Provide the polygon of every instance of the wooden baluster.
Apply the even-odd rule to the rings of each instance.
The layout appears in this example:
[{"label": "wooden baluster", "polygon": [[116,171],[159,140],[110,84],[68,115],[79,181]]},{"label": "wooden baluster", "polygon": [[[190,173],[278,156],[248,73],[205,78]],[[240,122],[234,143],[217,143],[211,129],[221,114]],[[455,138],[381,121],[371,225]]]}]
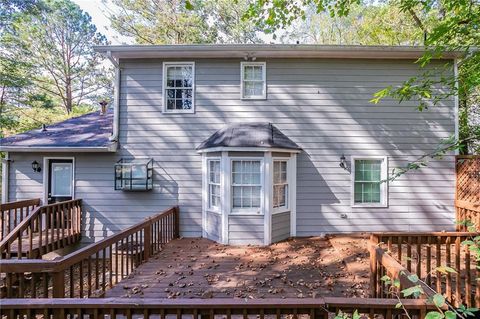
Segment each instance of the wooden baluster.
[{"label": "wooden baluster", "polygon": [[44,253],[43,248],[43,243],[42,245],[43,239],[43,232],[44,234],[42,227],[43,229],[42,220],[42,215],[41,213],[37,215],[38,237],[39,236],[38,240],[39,242],[38,246],[39,248],[39,254],[41,255]]},{"label": "wooden baluster", "polygon": [[22,248],[22,239],[23,241],[22,235],[22,231],[20,231],[18,235],[17,244],[17,257],[18,259],[22,259],[22,253],[23,255]]},{"label": "wooden baluster", "polygon": [[124,239],[121,239],[120,249],[120,253],[121,259],[120,258],[121,264],[120,280],[122,280],[124,277],[124,265],[125,261],[124,252],[125,249],[124,244]]},{"label": "wooden baluster", "polygon": [[95,257],[95,289],[98,290],[99,288],[99,276],[100,278],[99,271],[99,254],[100,253],[96,252]]},{"label": "wooden baluster", "polygon": [[[69,267],[69,274],[70,294],[70,298],[74,298],[75,290],[74,282],[75,284],[74,271],[74,265],[73,265]],[[79,282],[81,282],[80,280]]]},{"label": "wooden baluster", "polygon": [[469,247],[466,245],[464,246],[465,252],[465,290],[465,302],[467,306],[468,307],[472,307],[472,303],[471,292],[472,288],[471,283],[471,271],[470,266],[471,260],[470,255],[470,251]]},{"label": "wooden baluster", "polygon": [[422,278],[422,236],[418,236],[417,238],[416,251],[417,254],[416,273],[419,278]]},{"label": "wooden baluster", "polygon": [[3,240],[4,236],[6,235],[5,232],[6,231],[5,228],[4,220],[5,212],[6,211],[2,210],[0,212],[1,213],[0,226],[0,241]]},{"label": "wooden baluster", "polygon": [[460,246],[461,240],[460,236],[457,236],[455,242],[455,269],[457,273],[456,272],[455,278],[456,282],[455,283],[455,303],[458,308],[461,303],[461,274],[462,273],[460,261],[461,259],[461,251]]},{"label": "wooden baluster", "polygon": [[432,269],[431,264],[431,236],[429,236],[427,237],[426,256],[426,272],[427,276],[426,278],[426,282],[428,286],[431,286],[431,273]]},{"label": "wooden baluster", "polygon": [[[441,248],[441,240],[442,240],[440,236],[437,236],[436,239],[436,268],[441,267],[441,255],[442,257]],[[442,293],[442,274],[437,269],[436,274],[436,290],[438,293]]]},{"label": "wooden baluster", "polygon": [[411,245],[412,243],[411,238],[409,235],[407,238],[407,269],[410,273],[412,270],[412,266],[411,268],[412,260],[412,252]]},{"label": "wooden baluster", "polygon": [[116,277],[115,283],[117,284],[119,281],[119,265],[118,261],[119,255],[118,246],[118,242],[116,242],[115,245],[115,279]]},{"label": "wooden baluster", "polygon": [[64,248],[67,244],[65,236],[65,221],[66,213],[65,215],[66,205],[64,204],[62,204],[61,215],[61,221],[60,223],[61,227],[62,245]]},{"label": "wooden baluster", "polygon": [[36,273],[32,273],[31,276],[30,288],[31,292],[31,298],[37,298],[37,289],[38,275]]},{"label": "wooden baluster", "polygon": [[92,270],[91,272],[92,260],[90,255],[87,260],[87,296],[89,297],[91,296],[92,288]]},{"label": "wooden baluster", "polygon": [[398,250],[397,255],[398,261],[399,261],[401,265],[402,263],[402,248],[403,240],[401,236],[398,236],[397,239],[397,248]]},{"label": "wooden baluster", "polygon": [[47,275],[47,273],[42,273],[42,277],[43,291],[43,298],[48,298],[49,296],[49,279]]},{"label": "wooden baluster", "polygon": [[105,293],[106,285],[107,285],[106,280],[106,249],[104,248],[102,252],[102,282],[101,287],[103,292],[104,291]]},{"label": "wooden baluster", "polygon": [[[80,298],[83,298],[84,296],[84,286],[83,281],[84,283],[83,266],[83,260],[80,260],[79,264],[78,262],[79,268],[79,280],[78,278],[79,286],[79,290]],[[91,281],[88,278],[89,282]]]},{"label": "wooden baluster", "polygon": [[135,263],[135,256],[133,255],[135,251],[134,249],[136,244],[133,243],[134,239],[133,235],[128,236],[130,237],[131,246],[132,246],[129,250],[131,255],[130,260],[130,272],[133,272],[135,266],[134,261]]},{"label": "wooden baluster", "polygon": [[45,209],[45,238],[46,236],[45,242],[45,246],[44,253],[47,253],[49,250],[49,227],[50,219],[48,213],[48,209],[49,208]]},{"label": "wooden baluster", "polygon": [[28,236],[29,243],[28,258],[32,259],[33,258],[33,240],[34,224],[34,220],[31,220],[29,224],[30,230]]},{"label": "wooden baluster", "polygon": [[61,216],[62,204],[57,204],[54,209],[55,209],[55,215],[54,213],[56,231],[57,235],[56,244],[56,249],[62,248],[61,247]]},{"label": "wooden baluster", "polygon": [[6,276],[6,292],[7,298],[13,298],[13,280],[12,278],[13,274],[11,273],[7,273]]},{"label": "wooden baluster", "polygon": [[113,256],[113,246],[112,244],[109,248],[109,287],[112,288],[113,286],[113,274],[112,270]]},{"label": "wooden baluster", "polygon": [[13,210],[14,214],[14,222],[13,227],[14,229],[17,225],[17,216],[18,214],[17,209],[15,209]]},{"label": "wooden baluster", "polygon": [[[447,298],[451,303],[452,299],[452,277],[450,272],[449,271],[446,275],[446,294]],[[446,266],[451,267],[452,267],[451,260],[451,238],[449,235],[446,239],[446,255],[445,253],[446,259]]]}]

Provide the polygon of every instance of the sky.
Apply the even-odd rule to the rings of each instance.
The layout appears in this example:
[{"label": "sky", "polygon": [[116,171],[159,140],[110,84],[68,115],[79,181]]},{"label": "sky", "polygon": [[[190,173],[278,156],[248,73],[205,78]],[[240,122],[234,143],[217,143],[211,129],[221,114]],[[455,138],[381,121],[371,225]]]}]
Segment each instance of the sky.
[{"label": "sky", "polygon": [[75,3],[79,5],[82,10],[87,12],[92,18],[92,22],[97,26],[98,31],[107,37],[110,42],[114,45],[123,44],[130,44],[134,42],[130,38],[119,35],[116,31],[110,28],[110,23],[105,12],[105,4],[103,4],[101,0],[71,0]]}]

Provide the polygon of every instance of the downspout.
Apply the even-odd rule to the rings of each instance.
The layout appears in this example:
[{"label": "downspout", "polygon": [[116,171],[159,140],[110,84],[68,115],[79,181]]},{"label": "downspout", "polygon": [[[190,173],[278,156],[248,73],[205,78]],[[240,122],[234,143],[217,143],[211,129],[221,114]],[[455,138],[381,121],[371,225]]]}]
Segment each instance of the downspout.
[{"label": "downspout", "polygon": [[108,140],[118,143],[119,131],[119,123],[120,101],[120,89],[121,73],[120,66],[117,60],[112,56],[111,51],[107,51],[107,56],[115,68],[115,75],[114,90],[115,94],[114,99],[114,110],[113,129],[112,134]]},{"label": "downspout", "polygon": [[1,203],[7,203],[9,200],[9,181],[10,159],[9,154],[10,153],[6,152],[5,157],[2,162],[2,190]]}]

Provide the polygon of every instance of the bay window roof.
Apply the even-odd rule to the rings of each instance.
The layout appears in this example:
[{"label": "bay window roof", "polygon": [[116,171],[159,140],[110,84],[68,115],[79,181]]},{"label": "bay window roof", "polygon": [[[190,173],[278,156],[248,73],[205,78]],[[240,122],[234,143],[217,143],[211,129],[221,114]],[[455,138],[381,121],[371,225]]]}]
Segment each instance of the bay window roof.
[{"label": "bay window roof", "polygon": [[257,148],[280,149],[284,149],[298,151],[302,149],[299,146],[284,134],[276,127],[270,123],[242,123],[240,124],[231,124],[217,131],[197,147],[197,151],[205,151],[209,149],[230,148]]}]

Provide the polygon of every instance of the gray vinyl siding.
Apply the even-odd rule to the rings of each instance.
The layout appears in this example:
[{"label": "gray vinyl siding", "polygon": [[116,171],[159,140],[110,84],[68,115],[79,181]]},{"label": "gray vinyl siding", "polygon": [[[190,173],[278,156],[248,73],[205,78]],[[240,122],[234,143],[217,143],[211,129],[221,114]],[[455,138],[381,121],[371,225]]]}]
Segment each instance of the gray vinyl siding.
[{"label": "gray vinyl siding", "polygon": [[221,239],[221,234],[220,234],[222,227],[221,220],[221,216],[220,214],[207,211],[206,214],[206,232],[207,238],[215,241],[220,241]]},{"label": "gray vinyl siding", "polygon": [[272,217],[272,242],[275,242],[283,240],[289,237],[290,237],[290,212],[283,212],[281,213],[273,214]]},{"label": "gray vinyl siding", "polygon": [[228,218],[228,224],[229,244],[236,245],[244,245],[248,244],[259,245],[264,245],[264,215],[230,215]]},{"label": "gray vinyl siding", "polygon": [[[201,236],[202,196],[202,160],[194,148],[226,123],[251,122],[271,122],[303,149],[297,159],[297,236],[304,236],[340,232],[365,231],[401,231],[416,230],[435,231],[453,228],[454,162],[451,156],[431,162],[427,168],[404,175],[389,185],[389,206],[385,208],[352,208],[350,201],[350,173],[339,167],[339,158],[343,153],[349,162],[352,156],[388,156],[390,169],[403,165],[434,149],[439,141],[455,133],[453,97],[424,112],[417,112],[414,101],[406,101],[399,105],[395,99],[387,98],[375,106],[369,102],[373,94],[387,85],[400,85],[402,81],[419,74],[418,66],[411,61],[401,60],[267,59],[267,100],[240,100],[240,59],[195,59],[195,114],[162,114],[162,61],[153,59],[121,61],[122,69],[120,103],[120,149],[116,155],[79,155],[76,197],[82,197],[92,212],[86,227],[94,237],[123,228],[171,205],[180,204],[180,230],[182,236]],[[150,157],[155,159],[155,189],[147,193],[126,193],[113,190],[113,163],[121,157]],[[11,198],[29,198],[41,194],[40,175],[31,170],[31,159],[40,157],[30,155],[26,162],[12,162],[12,167],[22,167],[21,171],[12,170]],[[236,242],[244,240],[240,232],[231,232]],[[444,61],[433,64],[443,66]],[[341,218],[341,214],[347,214],[347,218]]]}]

